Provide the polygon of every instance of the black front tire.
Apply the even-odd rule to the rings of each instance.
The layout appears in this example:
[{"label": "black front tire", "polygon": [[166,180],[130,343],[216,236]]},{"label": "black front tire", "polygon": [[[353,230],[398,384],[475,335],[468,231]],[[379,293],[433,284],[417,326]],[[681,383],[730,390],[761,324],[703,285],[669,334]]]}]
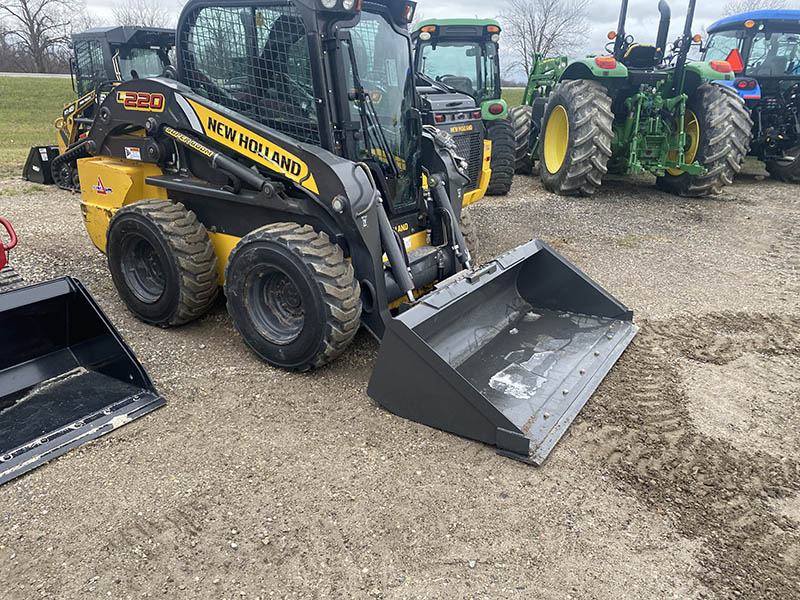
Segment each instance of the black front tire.
[{"label": "black front tire", "polygon": [[766,168],[772,178],[787,183],[800,183],[800,145],[791,149],[788,153],[789,157],[778,160],[771,160],[766,162]]},{"label": "black front tire", "polygon": [[206,229],[198,220],[195,214],[181,204],[167,200],[143,200],[121,208],[110,221],[107,234],[107,255],[112,278],[120,296],[131,311],[139,318],[148,323],[164,327],[184,324],[201,316],[211,307],[217,295],[219,286],[219,274],[214,248]]},{"label": "black front tire", "polygon": [[491,176],[487,190],[487,195],[506,195],[511,187],[515,170],[515,135],[514,128],[508,120],[504,119],[496,119],[486,123],[487,137],[492,142],[491,159]]},{"label": "black front tire", "polygon": [[702,83],[687,101],[687,109],[692,111],[696,116],[700,131],[698,148],[695,159],[708,170],[704,175],[693,175],[686,173],[675,175],[668,172],[663,176],[657,178],[657,187],[662,190],[679,196],[696,197],[719,193],[724,186],[732,184],[734,177],[741,169],[750,146],[752,123],[749,112],[744,103],[731,88],[711,83]]},{"label": "black front tire", "polygon": [[468,249],[470,253],[472,264],[476,265],[480,264],[480,239],[470,214],[466,208],[462,208],[459,219],[460,228]]},{"label": "black front tire", "polygon": [[533,114],[531,106],[514,106],[509,109],[507,118],[511,124],[514,131],[515,157],[514,167],[517,174],[531,174],[533,167],[533,161],[531,157],[531,142]]},{"label": "black front tire", "polygon": [[341,248],[330,241],[326,233],[315,231],[311,226],[288,222],[280,222],[264,226],[244,236],[232,251],[225,269],[225,291],[228,309],[235,327],[249,347],[263,360],[274,366],[291,370],[305,371],[322,366],[339,356],[351,342],[359,327],[362,308],[359,282],[355,279],[353,267],[345,258]]}]

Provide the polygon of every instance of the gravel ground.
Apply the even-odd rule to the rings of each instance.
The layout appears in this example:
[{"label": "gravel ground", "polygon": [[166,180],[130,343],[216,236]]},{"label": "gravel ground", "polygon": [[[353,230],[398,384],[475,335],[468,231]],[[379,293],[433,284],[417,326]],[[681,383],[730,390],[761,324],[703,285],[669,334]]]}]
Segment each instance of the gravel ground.
[{"label": "gravel ground", "polygon": [[610,180],[598,198],[560,198],[545,192],[536,178],[519,177],[508,197],[488,198],[470,209],[482,240],[482,257],[490,257],[536,236],[549,242],[634,310],[642,330],[543,467],[537,469],[497,456],[490,447],[393,417],[364,393],[378,346],[363,330],[343,358],[311,375],[289,374],[261,364],[239,340],[221,303],[202,320],[175,330],[161,330],[137,322],[118,301],[104,261],[83,230],[77,196],[9,179],[0,179],[0,213],[15,223],[22,242],[10,259],[30,282],[70,272],[87,285],[138,355],[168,401],[167,406],[0,488],[0,595],[4,599],[59,598],[369,598],[800,598],[800,376],[800,221],[798,188],[765,180],[757,162],[736,183],[714,199],[679,199],[657,192],[648,178]]}]

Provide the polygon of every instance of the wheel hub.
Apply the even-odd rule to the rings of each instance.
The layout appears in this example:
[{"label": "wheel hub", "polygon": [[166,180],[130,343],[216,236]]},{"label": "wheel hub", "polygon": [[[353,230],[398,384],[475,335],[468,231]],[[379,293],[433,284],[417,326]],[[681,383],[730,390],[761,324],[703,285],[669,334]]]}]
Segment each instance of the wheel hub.
[{"label": "wheel hub", "polygon": [[143,237],[132,235],[123,245],[121,263],[122,273],[128,287],[140,301],[153,304],[160,299],[166,288],[166,279],[164,269],[161,260],[154,247]]},{"label": "wheel hub", "polygon": [[276,344],[285,345],[295,340],[303,330],[305,319],[304,305],[301,294],[292,279],[283,272],[273,269],[255,270],[246,279],[246,295],[254,324],[261,334],[271,342]]}]

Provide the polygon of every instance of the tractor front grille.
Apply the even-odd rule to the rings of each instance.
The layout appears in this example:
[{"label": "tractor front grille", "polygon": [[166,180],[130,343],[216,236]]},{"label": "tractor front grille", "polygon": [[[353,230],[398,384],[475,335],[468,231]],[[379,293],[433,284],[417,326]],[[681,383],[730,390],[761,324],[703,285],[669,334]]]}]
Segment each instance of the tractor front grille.
[{"label": "tractor front grille", "polygon": [[467,169],[469,180],[465,187],[465,193],[477,189],[480,179],[483,155],[483,146],[481,132],[472,130],[474,131],[470,132],[451,134],[456,144],[457,150],[457,154],[468,161],[468,169]]}]

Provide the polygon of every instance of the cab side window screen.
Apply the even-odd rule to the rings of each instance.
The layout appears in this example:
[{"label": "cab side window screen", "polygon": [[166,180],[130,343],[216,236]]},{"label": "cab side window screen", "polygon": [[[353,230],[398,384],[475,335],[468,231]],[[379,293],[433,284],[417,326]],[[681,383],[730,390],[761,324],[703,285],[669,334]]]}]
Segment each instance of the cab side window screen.
[{"label": "cab side window screen", "polygon": [[241,113],[300,141],[318,145],[320,141],[306,33],[301,17],[292,6],[279,6],[265,8],[227,6],[199,8],[193,16],[190,26],[182,32],[185,51],[179,55],[184,82],[197,92],[215,102]]}]

